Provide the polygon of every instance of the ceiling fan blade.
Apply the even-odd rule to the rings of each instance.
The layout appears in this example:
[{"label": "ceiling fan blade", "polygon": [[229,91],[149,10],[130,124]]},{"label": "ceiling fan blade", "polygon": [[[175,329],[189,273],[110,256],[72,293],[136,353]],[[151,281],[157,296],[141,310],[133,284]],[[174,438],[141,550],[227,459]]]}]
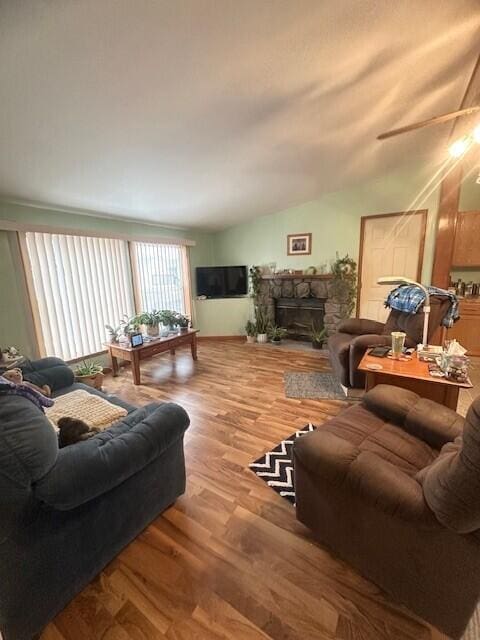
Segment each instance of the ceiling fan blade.
[{"label": "ceiling fan blade", "polygon": [[463,109],[438,116],[422,121],[385,132],[377,136],[377,140],[382,140],[411,131],[436,124],[447,122],[458,117],[471,114],[480,111],[480,106],[474,106],[469,108]]}]

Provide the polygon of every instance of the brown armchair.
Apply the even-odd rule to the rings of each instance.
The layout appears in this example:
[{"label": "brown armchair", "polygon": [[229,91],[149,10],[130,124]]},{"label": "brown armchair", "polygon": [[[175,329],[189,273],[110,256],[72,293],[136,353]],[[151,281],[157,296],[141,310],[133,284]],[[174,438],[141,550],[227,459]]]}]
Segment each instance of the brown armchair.
[{"label": "brown armchair", "polygon": [[[406,343],[407,348],[415,346],[422,341],[424,313],[410,314],[392,310],[385,324],[367,319],[350,318],[344,321],[339,325],[338,332],[328,338],[328,346],[332,368],[343,386],[353,388],[363,388],[365,384],[365,374],[358,370],[358,366],[366,351],[370,346],[391,344],[391,331],[403,331],[407,334]],[[431,307],[428,336],[430,340],[440,325],[450,306],[449,300],[443,297],[431,296]]]},{"label": "brown armchair", "polygon": [[480,597],[480,397],[473,403],[465,419],[446,407],[422,398],[410,391],[380,384],[364,396],[363,403],[350,407],[312,433],[296,440],[294,447],[294,464],[297,518],[312,529],[317,539],[400,602],[453,638],[461,637]]}]

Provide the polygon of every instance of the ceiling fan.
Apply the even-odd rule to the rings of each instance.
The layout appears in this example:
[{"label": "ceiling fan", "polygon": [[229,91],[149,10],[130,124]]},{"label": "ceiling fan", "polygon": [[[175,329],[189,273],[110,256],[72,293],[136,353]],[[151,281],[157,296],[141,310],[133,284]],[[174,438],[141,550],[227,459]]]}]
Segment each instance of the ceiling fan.
[{"label": "ceiling fan", "polygon": [[480,106],[474,106],[463,109],[441,115],[398,128],[387,131],[377,136],[377,140],[382,140],[421,128],[437,124],[444,123],[459,117],[473,114],[474,113],[480,111]]}]

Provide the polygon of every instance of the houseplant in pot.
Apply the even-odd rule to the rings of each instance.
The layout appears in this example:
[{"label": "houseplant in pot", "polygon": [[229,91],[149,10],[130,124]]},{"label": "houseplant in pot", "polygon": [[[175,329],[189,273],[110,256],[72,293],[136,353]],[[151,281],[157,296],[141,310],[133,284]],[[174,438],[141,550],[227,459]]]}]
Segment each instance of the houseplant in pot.
[{"label": "houseplant in pot", "polygon": [[317,328],[313,323],[310,335],[313,348],[318,349],[322,349],[324,344],[326,340],[326,328]]},{"label": "houseplant in pot", "polygon": [[287,337],[287,332],[285,328],[274,325],[270,328],[268,333],[272,344],[279,345],[283,338]]},{"label": "houseplant in pot", "polygon": [[174,331],[177,325],[177,321],[175,312],[168,310],[163,310],[159,312],[160,323],[170,331]]},{"label": "houseplant in pot", "polygon": [[181,333],[183,333],[187,332],[190,324],[190,319],[186,316],[180,313],[176,313],[175,316],[175,320],[176,324],[179,328]]},{"label": "houseplant in pot", "polygon": [[245,326],[245,328],[247,339],[247,343],[255,343],[256,339],[257,330],[256,325],[252,320],[248,320]]},{"label": "houseplant in pot", "polygon": [[101,390],[104,378],[103,368],[101,364],[95,361],[88,362],[84,360],[74,371],[76,381],[83,383],[96,389]]},{"label": "houseplant in pot", "polygon": [[257,335],[257,343],[266,343],[268,340],[268,333],[270,326],[270,322],[267,311],[266,307],[262,306],[257,306],[255,310],[256,327]]},{"label": "houseplant in pot", "polygon": [[111,344],[115,344],[119,342],[119,334],[121,330],[121,325],[114,327],[111,325],[106,324],[105,327],[108,333],[108,337],[109,341]]},{"label": "houseplant in pot", "polygon": [[136,317],[137,322],[145,326],[147,335],[151,337],[159,337],[159,327],[161,320],[161,312],[154,310],[150,312],[143,312]]}]

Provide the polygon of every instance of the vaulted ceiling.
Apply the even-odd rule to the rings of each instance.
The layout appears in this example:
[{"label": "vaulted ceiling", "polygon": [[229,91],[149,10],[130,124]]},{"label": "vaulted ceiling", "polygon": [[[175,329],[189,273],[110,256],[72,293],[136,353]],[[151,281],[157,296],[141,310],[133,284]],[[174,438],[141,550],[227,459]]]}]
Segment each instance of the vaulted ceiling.
[{"label": "vaulted ceiling", "polygon": [[0,195],[7,198],[82,209],[177,225],[218,228],[297,204],[384,173],[402,163],[420,160],[435,164],[444,152],[452,125],[441,125],[379,143],[375,138],[380,131],[458,108],[479,51],[480,15],[478,0],[404,0],[395,3],[384,0],[85,0],[0,0]]}]

